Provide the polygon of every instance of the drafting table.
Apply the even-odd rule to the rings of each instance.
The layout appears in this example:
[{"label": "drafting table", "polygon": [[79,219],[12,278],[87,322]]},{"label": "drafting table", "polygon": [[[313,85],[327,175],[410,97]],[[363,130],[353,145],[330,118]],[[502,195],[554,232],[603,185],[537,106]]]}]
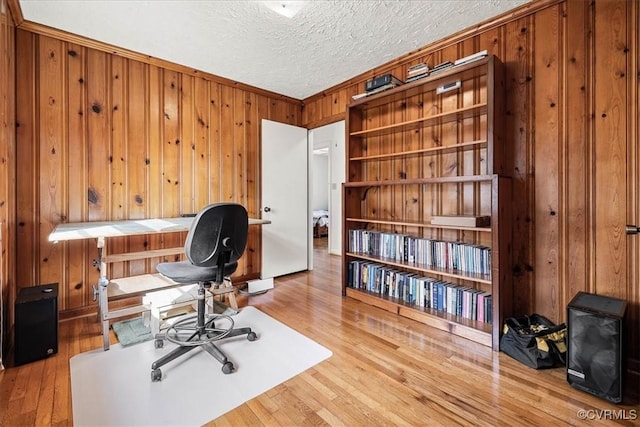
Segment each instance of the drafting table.
[{"label": "drafting table", "polygon": [[[188,231],[194,219],[193,217],[128,220],[96,222],[61,223],[56,226],[49,236],[48,241],[55,242],[95,238],[97,242],[99,274],[98,284],[94,289],[94,299],[98,298],[98,316],[102,324],[102,331],[104,343],[104,350],[109,350],[109,320],[147,311],[148,307],[142,305],[109,311],[108,304],[109,300],[140,296],[152,291],[156,291],[182,285],[158,274],[147,274],[118,279],[111,281],[107,278],[107,264],[111,263],[166,256],[184,253],[184,246],[110,255],[106,252],[106,239],[113,237],[119,237]],[[269,224],[268,220],[249,218],[249,225],[256,225]]]}]

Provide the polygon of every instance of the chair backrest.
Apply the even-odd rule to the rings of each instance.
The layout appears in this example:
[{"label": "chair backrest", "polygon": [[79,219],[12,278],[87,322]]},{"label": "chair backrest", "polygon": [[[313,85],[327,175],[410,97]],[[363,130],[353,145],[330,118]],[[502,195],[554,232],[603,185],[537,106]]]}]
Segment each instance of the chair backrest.
[{"label": "chair backrest", "polygon": [[220,266],[220,263],[231,263],[237,261],[242,255],[246,246],[248,231],[248,215],[246,210],[242,205],[231,203],[218,203],[206,206],[196,215],[188,233],[185,243],[185,253],[188,260],[195,266],[206,267]]}]

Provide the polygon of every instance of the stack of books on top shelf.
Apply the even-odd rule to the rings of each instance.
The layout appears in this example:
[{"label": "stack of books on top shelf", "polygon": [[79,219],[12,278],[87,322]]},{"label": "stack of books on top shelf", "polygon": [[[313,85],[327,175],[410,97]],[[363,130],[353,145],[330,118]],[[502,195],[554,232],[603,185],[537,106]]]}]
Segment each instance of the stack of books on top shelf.
[{"label": "stack of books on top shelf", "polygon": [[418,63],[408,68],[407,73],[407,77],[406,84],[411,82],[428,76],[430,69],[427,63]]}]

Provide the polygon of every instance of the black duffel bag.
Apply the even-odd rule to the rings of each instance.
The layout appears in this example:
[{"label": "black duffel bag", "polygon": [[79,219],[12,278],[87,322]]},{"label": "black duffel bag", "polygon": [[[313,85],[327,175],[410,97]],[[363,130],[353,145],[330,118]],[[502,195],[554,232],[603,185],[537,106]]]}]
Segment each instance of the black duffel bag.
[{"label": "black duffel bag", "polygon": [[529,316],[505,319],[503,334],[500,340],[500,350],[515,359],[534,369],[545,369],[566,364],[566,327],[564,323],[556,325],[544,316],[537,314],[533,314]]}]

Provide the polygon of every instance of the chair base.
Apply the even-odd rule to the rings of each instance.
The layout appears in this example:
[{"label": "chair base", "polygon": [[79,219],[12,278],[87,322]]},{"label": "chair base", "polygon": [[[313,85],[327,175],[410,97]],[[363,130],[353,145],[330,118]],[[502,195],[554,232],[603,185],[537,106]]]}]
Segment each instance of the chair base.
[{"label": "chair base", "polygon": [[[242,335],[246,335],[249,341],[257,340],[257,335],[250,327],[234,328],[233,319],[225,315],[216,315],[202,316],[198,313],[181,319],[163,333],[155,335],[155,348],[162,348],[165,340],[176,343],[178,347],[156,361],[151,366],[151,381],[157,382],[162,380],[162,372],[160,368],[197,347],[201,347],[222,364],[222,373],[229,374],[234,372],[235,368],[233,364],[221,350],[215,345],[214,341]],[[216,327],[215,321],[224,319],[229,322],[230,326],[223,328]]]}]

